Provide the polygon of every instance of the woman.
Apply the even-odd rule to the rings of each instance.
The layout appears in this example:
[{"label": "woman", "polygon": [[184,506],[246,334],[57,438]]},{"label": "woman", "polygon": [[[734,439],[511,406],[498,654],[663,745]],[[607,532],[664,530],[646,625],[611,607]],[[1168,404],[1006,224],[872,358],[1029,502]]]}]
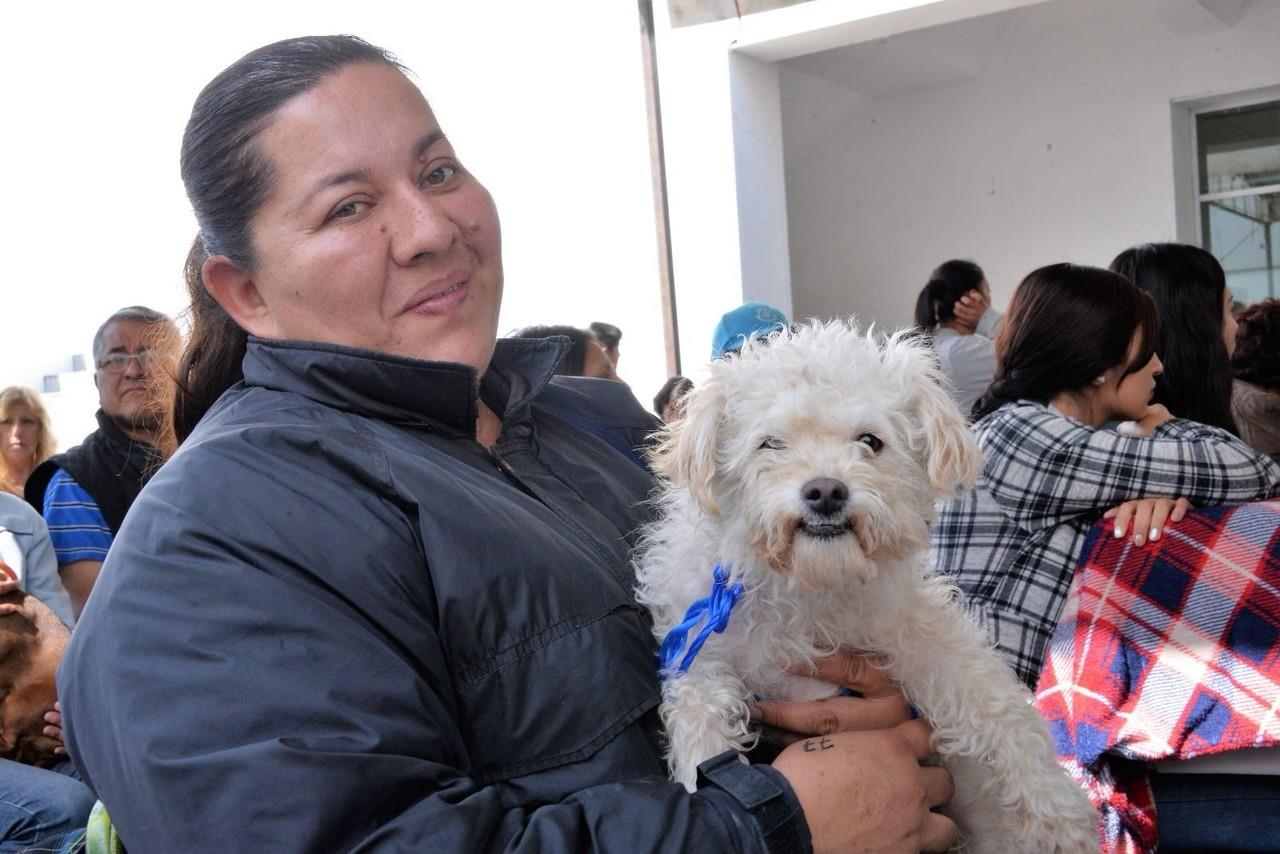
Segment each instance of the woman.
[{"label": "woman", "polygon": [[[1154,349],[1158,329],[1154,302],[1120,275],[1096,268],[1059,264],[1035,270],[1017,287],[998,340],[996,379],[977,406],[974,430],[986,459],[976,489],[945,504],[933,529],[933,546],[938,568],[954,576],[974,614],[984,623],[994,643],[1030,687],[1037,681],[1047,642],[1059,618],[1086,532],[1108,509],[1134,499],[1183,498],[1198,506],[1266,498],[1280,490],[1280,468],[1222,429],[1172,417],[1163,405],[1150,405],[1163,364]],[[1134,526],[1135,545],[1158,537],[1174,506],[1172,500],[1142,507]],[[1114,420],[1133,420],[1139,435],[1128,436],[1100,427]],[[1124,535],[1129,508],[1116,533]]]},{"label": "woman", "polygon": [[30,389],[14,386],[0,391],[0,476],[0,489],[22,498],[24,484],[35,467],[52,455],[56,447],[49,417],[36,391]]},{"label": "woman", "polygon": [[1196,246],[1173,243],[1154,243],[1133,247],[1119,254],[1109,267],[1152,296],[1160,319],[1156,351],[1160,354],[1165,370],[1157,380],[1155,399],[1177,417],[1196,421],[1236,433],[1237,429],[1231,413],[1232,374],[1230,357],[1235,345],[1236,324],[1232,314],[1233,299],[1221,265],[1212,254]]},{"label": "woman", "polygon": [[915,325],[930,336],[942,370],[951,382],[951,394],[963,412],[969,413],[978,398],[990,384],[995,368],[995,354],[992,338],[1001,315],[990,308],[990,291],[984,272],[976,263],[962,260],[950,260],[937,267],[918,297],[915,312]]},{"label": "woman", "polygon": [[[917,761],[928,754],[928,730],[917,722],[832,736],[829,752],[789,746],[769,765],[719,764],[693,795],[667,781],[661,759],[655,650],[645,617],[633,603],[628,553],[652,483],[643,469],[572,421],[584,414],[639,445],[653,424],[638,408],[618,410],[593,392],[616,384],[552,377],[563,341],[494,340],[503,283],[497,215],[487,191],[459,162],[424,99],[389,55],[357,39],[341,36],[289,40],[254,51],[217,76],[198,97],[184,138],[181,170],[202,234],[192,264],[193,322],[174,409],[180,449],[141,493],[118,537],[59,673],[68,749],[116,823],[131,854],[179,851],[804,850],[808,834],[819,851],[895,835],[923,849],[948,846],[955,826],[927,808],[946,799],[948,778]],[[798,732],[813,731],[800,717],[772,708],[768,721]],[[856,727],[864,706],[842,705],[837,728]],[[874,795],[860,785],[873,772],[883,781]],[[874,820],[849,821],[850,804]]]},{"label": "woman", "polygon": [[1236,346],[1233,354],[1232,365],[1235,378],[1232,400],[1232,413],[1244,441],[1257,450],[1280,461],[1280,300],[1268,299],[1246,309],[1237,318]]}]

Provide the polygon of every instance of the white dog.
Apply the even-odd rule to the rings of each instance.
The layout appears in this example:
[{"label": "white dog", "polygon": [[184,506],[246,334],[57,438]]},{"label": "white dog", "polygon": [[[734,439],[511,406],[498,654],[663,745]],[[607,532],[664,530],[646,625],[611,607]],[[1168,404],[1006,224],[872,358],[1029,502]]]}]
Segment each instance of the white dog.
[{"label": "white dog", "polygon": [[1057,765],[1049,734],[1024,689],[956,602],[956,591],[928,567],[929,528],[936,499],[975,479],[981,456],[963,417],[945,393],[935,361],[925,345],[902,335],[879,339],[849,323],[813,324],[711,365],[710,379],[690,393],[683,418],[669,428],[654,457],[663,482],[661,519],[647,532],[638,564],[639,598],[652,611],[660,640],[683,620],[690,605],[710,594],[714,566],[742,589],[722,633],[709,636],[685,673],[666,671],[662,711],[672,777],[693,789],[697,764],[728,749],[748,750],[755,742],[747,707],[755,696],[809,701],[836,693],[832,686],[785,671],[842,648],[874,653],[934,731],[934,746],[955,778],[957,794],[949,810],[966,836],[965,850],[1010,854],[1098,851],[1097,816],[1084,791]]}]

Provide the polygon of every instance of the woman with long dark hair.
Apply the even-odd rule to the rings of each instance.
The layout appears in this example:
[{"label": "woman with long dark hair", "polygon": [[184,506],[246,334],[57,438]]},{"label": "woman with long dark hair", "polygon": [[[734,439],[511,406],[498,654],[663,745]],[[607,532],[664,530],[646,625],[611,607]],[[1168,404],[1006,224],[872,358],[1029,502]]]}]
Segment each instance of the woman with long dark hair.
[{"label": "woman with long dark hair", "polygon": [[943,372],[951,382],[951,394],[964,413],[969,413],[978,397],[986,390],[994,374],[995,357],[992,339],[1001,315],[990,307],[990,290],[985,274],[977,264],[966,260],[948,260],[935,269],[918,296],[915,311],[915,326],[929,335]]},{"label": "woman with long dark hair", "polygon": [[1221,265],[1213,255],[1200,247],[1175,243],[1153,243],[1132,247],[1117,255],[1109,267],[1152,296],[1159,316],[1159,335],[1155,345],[1165,369],[1157,379],[1154,401],[1164,405],[1177,417],[1215,426],[1234,433],[1238,431],[1231,412],[1232,375],[1230,354],[1234,348],[1236,324],[1232,316],[1233,299]]},{"label": "woman with long dark hair", "polygon": [[[945,504],[933,529],[933,547],[939,570],[954,576],[970,608],[1026,683],[1034,686],[1088,529],[1108,510],[1135,499],[1167,499],[1141,504],[1133,529],[1137,545],[1158,536],[1179,498],[1200,506],[1245,501],[1274,494],[1280,487],[1280,467],[1219,428],[1172,417],[1163,405],[1149,405],[1163,364],[1155,349],[1159,329],[1153,300],[1122,276],[1097,268],[1058,264],[1032,271],[1014,293],[998,339],[996,379],[977,406],[974,430],[986,460],[976,489]],[[1136,421],[1138,436],[1126,436],[1102,426],[1114,420]],[[1117,522],[1117,536],[1127,524],[1127,516]]]},{"label": "woman with long dark hair", "polygon": [[[201,231],[188,263],[193,329],[180,366],[174,426],[182,444],[133,505],[58,673],[69,750],[133,854],[214,851],[785,851],[889,846],[944,850],[956,840],[955,824],[932,809],[948,799],[948,774],[918,762],[930,753],[928,725],[908,719],[904,702],[867,730],[855,731],[864,699],[823,706],[839,719],[819,752],[791,744],[771,764],[709,763],[696,793],[670,781],[663,762],[656,643],[635,598],[629,554],[646,515],[651,476],[609,441],[576,425],[595,420],[633,451],[656,426],[622,384],[555,376],[564,341],[495,340],[504,278],[498,215],[488,191],[461,163],[424,97],[389,54],[352,36],[295,38],[253,51],[220,73],[196,99],[182,144],[182,176]],[[790,731],[812,733],[816,710],[798,703],[779,720]],[[558,166],[545,192],[566,193],[582,175]]]}]

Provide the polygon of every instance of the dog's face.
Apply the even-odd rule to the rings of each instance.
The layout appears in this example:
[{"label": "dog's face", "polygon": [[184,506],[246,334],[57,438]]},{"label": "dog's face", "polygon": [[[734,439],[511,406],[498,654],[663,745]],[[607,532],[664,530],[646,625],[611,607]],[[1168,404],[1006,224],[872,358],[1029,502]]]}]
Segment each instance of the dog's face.
[{"label": "dog's face", "polygon": [[710,379],[690,393],[684,419],[671,427],[655,458],[660,472],[677,488],[686,488],[707,514],[717,516],[773,570],[811,588],[830,588],[874,577],[883,558],[900,558],[927,546],[934,500],[974,479],[981,458],[965,420],[941,386],[936,363],[926,345],[900,337],[881,339],[863,335],[850,323],[815,324],[762,345],[751,345],[738,356],[713,364]]},{"label": "dog's face", "polygon": [[55,678],[57,666],[65,649],[68,635],[66,629],[47,607],[25,593],[16,592],[0,597],[0,601],[21,606],[19,613],[0,615],[0,757],[31,765],[48,766],[61,759],[53,753],[61,743],[43,734],[43,714],[51,709],[57,698]]}]

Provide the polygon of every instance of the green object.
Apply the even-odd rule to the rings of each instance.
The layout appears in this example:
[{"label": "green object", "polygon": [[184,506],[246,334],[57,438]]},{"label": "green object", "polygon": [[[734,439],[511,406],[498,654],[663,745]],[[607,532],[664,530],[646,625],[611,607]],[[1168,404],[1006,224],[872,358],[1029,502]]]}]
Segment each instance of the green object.
[{"label": "green object", "polygon": [[102,801],[97,801],[90,814],[86,829],[84,854],[126,854],[124,846],[110,819],[109,815]]}]

